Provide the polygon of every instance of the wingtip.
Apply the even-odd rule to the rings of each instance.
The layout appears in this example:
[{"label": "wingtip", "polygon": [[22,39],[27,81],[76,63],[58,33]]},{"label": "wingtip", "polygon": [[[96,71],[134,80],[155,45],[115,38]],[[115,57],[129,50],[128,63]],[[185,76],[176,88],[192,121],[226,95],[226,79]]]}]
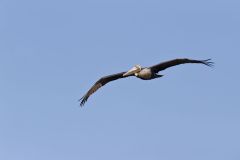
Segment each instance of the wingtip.
[{"label": "wingtip", "polygon": [[83,100],[80,104],[81,109],[84,105],[85,103]]},{"label": "wingtip", "polygon": [[213,60],[211,58],[209,59],[203,60],[202,63],[210,67],[214,67],[214,62],[210,61]]},{"label": "wingtip", "polygon": [[83,108],[84,104],[80,103],[80,107]]},{"label": "wingtip", "polygon": [[84,106],[85,102],[84,97],[83,97],[77,101],[80,102],[80,107],[82,108]]}]

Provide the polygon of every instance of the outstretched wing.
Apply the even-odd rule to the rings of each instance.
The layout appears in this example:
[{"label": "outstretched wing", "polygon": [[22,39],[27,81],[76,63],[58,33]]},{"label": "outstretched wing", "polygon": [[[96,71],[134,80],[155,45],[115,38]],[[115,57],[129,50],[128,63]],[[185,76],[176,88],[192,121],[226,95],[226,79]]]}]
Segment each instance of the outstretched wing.
[{"label": "outstretched wing", "polygon": [[79,101],[81,101],[80,105],[83,106],[90,96],[100,88],[106,84],[110,82],[121,78],[125,78],[133,75],[125,76],[122,75],[125,73],[127,72],[122,72],[120,73],[119,73],[103,77],[98,80],[88,91]]},{"label": "outstretched wing", "polygon": [[202,64],[212,67],[214,63],[209,61],[212,59],[202,60],[194,60],[188,59],[184,58],[186,59],[176,59],[164,62],[153,66],[149,67],[153,72],[158,73],[158,72],[166,69],[170,67],[182,64],[189,63],[195,63]]}]

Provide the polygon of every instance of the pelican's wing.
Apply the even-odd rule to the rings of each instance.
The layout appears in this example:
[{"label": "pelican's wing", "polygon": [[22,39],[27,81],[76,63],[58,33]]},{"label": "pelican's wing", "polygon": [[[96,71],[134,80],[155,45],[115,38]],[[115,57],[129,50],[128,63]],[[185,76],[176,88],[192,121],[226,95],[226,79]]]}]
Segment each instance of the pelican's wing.
[{"label": "pelican's wing", "polygon": [[164,62],[153,66],[149,67],[152,71],[156,73],[160,71],[164,70],[170,67],[182,64],[189,63],[197,63],[206,65],[212,67],[214,63],[209,61],[212,59],[202,60],[194,60],[188,59],[184,58],[186,59],[176,59]]},{"label": "pelican's wing", "polygon": [[83,106],[90,96],[100,88],[106,84],[110,82],[121,78],[125,78],[130,76],[134,76],[133,75],[125,76],[122,75],[127,72],[122,72],[120,73],[119,73],[103,77],[98,80],[88,91],[80,100],[81,101],[80,105]]}]

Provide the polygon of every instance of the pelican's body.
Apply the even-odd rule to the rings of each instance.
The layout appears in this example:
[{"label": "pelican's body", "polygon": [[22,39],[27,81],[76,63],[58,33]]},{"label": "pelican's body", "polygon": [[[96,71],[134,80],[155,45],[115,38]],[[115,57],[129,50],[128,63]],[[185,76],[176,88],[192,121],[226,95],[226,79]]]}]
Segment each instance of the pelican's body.
[{"label": "pelican's body", "polygon": [[135,74],[136,77],[141,79],[144,80],[150,80],[160,77],[162,77],[162,75],[159,75],[155,73],[149,68],[143,68],[140,72],[136,73]]},{"label": "pelican's body", "polygon": [[148,68],[146,68],[142,69],[139,73],[135,73],[135,76],[144,80],[148,80],[152,79],[153,75],[152,71]]},{"label": "pelican's body", "polygon": [[134,67],[124,74],[123,75],[124,77],[133,75],[143,80],[149,80],[157,78],[162,77],[162,75],[159,75],[152,70],[154,69],[149,68],[145,67],[147,68],[143,68],[139,65],[135,65]]},{"label": "pelican's body", "polygon": [[190,63],[194,63],[203,64],[208,66],[212,66],[213,64],[213,62],[209,62],[210,59],[204,60],[194,60],[183,58],[185,59],[176,59],[168,61],[149,67],[142,68],[140,65],[135,65],[133,68],[126,72],[123,72],[107,76],[100,78],[89,90],[84,96],[80,99],[81,101],[80,105],[83,106],[88,99],[93,93],[106,84],[110,82],[118,79],[125,78],[130,76],[134,76],[143,80],[150,80],[161,77],[164,75],[159,75],[158,72],[166,69],[170,67],[175,66],[181,64]]}]

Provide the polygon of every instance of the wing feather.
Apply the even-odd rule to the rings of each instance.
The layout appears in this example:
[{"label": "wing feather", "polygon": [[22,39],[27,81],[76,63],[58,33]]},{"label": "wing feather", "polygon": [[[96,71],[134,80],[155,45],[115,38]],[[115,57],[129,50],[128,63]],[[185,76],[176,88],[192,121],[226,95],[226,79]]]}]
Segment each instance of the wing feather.
[{"label": "wing feather", "polygon": [[[79,101],[81,101],[80,106],[83,106],[91,95],[94,93],[100,88],[106,84],[110,82],[121,78],[125,78],[129,76],[123,76],[124,73],[126,73],[126,72],[122,72],[120,73],[119,73],[103,77],[98,80],[88,91]],[[130,76],[132,76],[131,74]]]},{"label": "wing feather", "polygon": [[183,59],[176,59],[168,61],[161,63],[158,64],[150,67],[150,68],[153,72],[158,73],[160,71],[167,69],[167,68],[182,64],[189,63],[197,63],[206,65],[212,67],[214,63],[209,61],[212,59],[202,60],[194,60],[185,58]]}]

